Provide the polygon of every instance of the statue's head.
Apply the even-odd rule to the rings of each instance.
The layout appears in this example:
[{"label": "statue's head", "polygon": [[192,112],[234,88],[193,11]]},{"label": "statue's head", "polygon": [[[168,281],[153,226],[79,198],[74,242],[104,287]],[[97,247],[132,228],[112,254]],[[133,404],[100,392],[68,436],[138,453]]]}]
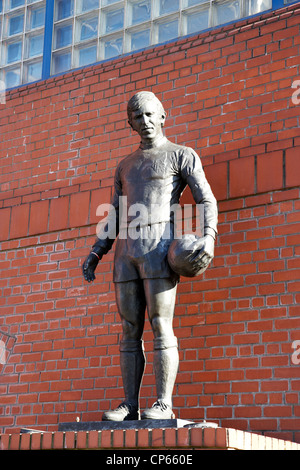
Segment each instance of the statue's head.
[{"label": "statue's head", "polygon": [[152,92],[146,91],[142,91],[137,93],[129,100],[127,108],[128,121],[133,130],[139,133],[142,139],[149,140],[155,138],[158,134],[162,134],[162,129],[164,125],[166,117],[166,113],[161,102]]},{"label": "statue's head", "polygon": [[142,91],[137,93],[129,100],[127,107],[127,109],[128,119],[130,123],[131,121],[132,112],[138,110],[142,104],[145,104],[146,102],[150,102],[154,104],[157,108],[160,114],[166,116],[166,113],[161,102],[160,101],[155,95],[155,94],[149,91]]}]

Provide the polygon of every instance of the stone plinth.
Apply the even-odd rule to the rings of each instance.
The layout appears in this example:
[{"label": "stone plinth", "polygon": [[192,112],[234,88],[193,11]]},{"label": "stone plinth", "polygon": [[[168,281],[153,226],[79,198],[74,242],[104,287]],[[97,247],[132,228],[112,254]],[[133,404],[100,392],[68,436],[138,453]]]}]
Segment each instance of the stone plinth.
[{"label": "stone plinth", "polygon": [[74,422],[60,423],[58,427],[58,431],[91,431],[98,430],[96,431],[107,430],[117,430],[138,429],[177,428],[181,428],[189,425],[193,425],[194,423],[189,421],[178,419],[165,419],[161,420],[134,420],[118,422],[109,421],[89,422]]}]

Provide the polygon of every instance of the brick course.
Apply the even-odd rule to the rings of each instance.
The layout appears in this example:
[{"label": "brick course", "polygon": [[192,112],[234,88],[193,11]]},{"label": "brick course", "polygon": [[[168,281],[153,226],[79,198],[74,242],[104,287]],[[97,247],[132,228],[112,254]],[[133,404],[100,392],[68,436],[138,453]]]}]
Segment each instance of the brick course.
[{"label": "brick course", "polygon": [[[276,438],[265,437],[255,433],[250,433],[228,428],[216,428],[208,427],[203,429],[193,428],[140,429],[90,431],[44,432],[23,433],[5,434],[0,435],[0,450],[80,450],[94,450],[98,449],[116,451],[133,449],[138,450],[152,450],[154,456],[162,450],[174,450],[178,451],[177,459],[181,452],[185,450],[269,450],[300,450],[300,444]],[[171,459],[173,454],[169,454]]]},{"label": "brick course", "polygon": [[[6,364],[1,364],[1,386],[0,429],[7,433],[18,433],[21,427],[34,427],[51,432],[63,421],[101,419],[102,412],[118,404],[122,396],[118,347],[121,331],[115,301],[112,279],[113,251],[103,258],[94,285],[88,285],[82,280],[81,265],[95,237],[97,204],[110,202],[114,173],[117,163],[137,146],[138,140],[126,124],[126,103],[135,91],[149,88],[161,98],[168,112],[165,133],[172,141],[194,147],[201,157],[208,179],[219,202],[219,233],[215,258],[210,268],[200,280],[181,279],[174,325],[180,348],[180,369],[174,391],[174,408],[178,418],[198,420],[208,418],[223,426],[299,441],[299,365],[292,363],[293,341],[299,340],[299,211],[299,106],[292,103],[292,83],[299,78],[299,3],[282,9],[162,46],[9,91],[6,106],[0,106],[1,132],[0,157],[0,270],[0,330],[16,340]],[[152,334],[147,322],[144,336],[148,362],[141,393],[142,408],[152,404],[155,388],[152,367]],[[182,201],[191,202],[190,191],[186,190]],[[62,437],[57,433],[54,444],[61,447]],[[21,446],[28,446],[27,437],[22,438]]]}]

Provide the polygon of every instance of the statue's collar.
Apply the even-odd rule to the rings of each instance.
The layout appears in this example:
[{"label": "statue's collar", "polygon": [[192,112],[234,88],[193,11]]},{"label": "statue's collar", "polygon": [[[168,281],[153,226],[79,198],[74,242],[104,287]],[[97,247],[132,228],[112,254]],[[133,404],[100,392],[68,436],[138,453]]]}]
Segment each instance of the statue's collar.
[{"label": "statue's collar", "polygon": [[163,145],[167,140],[165,136],[160,136],[152,142],[148,144],[140,142],[140,149],[144,150],[147,149],[157,148]]}]

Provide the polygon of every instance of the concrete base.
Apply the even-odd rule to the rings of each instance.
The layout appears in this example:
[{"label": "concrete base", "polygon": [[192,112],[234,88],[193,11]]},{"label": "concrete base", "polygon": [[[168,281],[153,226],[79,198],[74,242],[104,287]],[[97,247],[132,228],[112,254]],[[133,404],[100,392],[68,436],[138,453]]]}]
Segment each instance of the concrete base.
[{"label": "concrete base", "polygon": [[60,423],[58,427],[58,431],[64,431],[62,432],[73,431],[77,432],[80,431],[87,431],[116,430],[139,429],[155,429],[178,428],[187,427],[190,425],[194,425],[195,423],[189,421],[178,419],[165,419],[163,420],[135,420],[116,422],[111,421],[91,422],[74,422]]}]

